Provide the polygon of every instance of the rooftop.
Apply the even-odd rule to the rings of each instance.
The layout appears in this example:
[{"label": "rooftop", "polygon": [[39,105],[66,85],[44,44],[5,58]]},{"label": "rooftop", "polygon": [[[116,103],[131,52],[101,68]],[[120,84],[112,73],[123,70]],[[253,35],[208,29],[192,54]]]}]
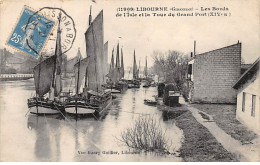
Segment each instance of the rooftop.
[{"label": "rooftop", "polygon": [[247,80],[251,79],[255,73],[259,70],[259,65],[260,57],[249,67],[237,81],[233,86],[234,89],[238,89],[241,85],[247,82]]}]

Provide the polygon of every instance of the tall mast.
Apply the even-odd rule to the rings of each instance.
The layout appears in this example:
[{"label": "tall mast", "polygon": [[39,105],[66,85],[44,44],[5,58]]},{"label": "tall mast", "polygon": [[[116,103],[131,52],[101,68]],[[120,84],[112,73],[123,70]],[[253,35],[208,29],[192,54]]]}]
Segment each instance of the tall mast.
[{"label": "tall mast", "polygon": [[[87,72],[88,66],[86,69],[85,82],[84,88],[86,91],[88,82]],[[90,25],[92,21],[92,17],[91,13],[92,9],[92,6],[90,6],[90,10],[89,19],[89,25]]]},{"label": "tall mast", "polygon": [[[85,81],[84,89],[86,90],[87,89],[88,81],[88,74],[87,73],[88,67],[86,67]],[[90,25],[92,21],[92,17],[91,13],[92,9],[92,4],[90,7],[89,21],[89,25]]]},{"label": "tall mast", "polygon": [[135,50],[134,51],[134,57],[133,70],[133,79],[136,79],[136,71],[137,67],[136,69],[136,63]]},{"label": "tall mast", "polygon": [[64,76],[67,77],[67,55],[64,54],[63,63],[64,63],[63,67],[64,65],[63,69],[64,67],[64,74],[65,72]]},{"label": "tall mast", "polygon": [[92,17],[91,12],[92,6],[90,6],[90,10],[89,19],[89,25],[90,25],[92,21]]},{"label": "tall mast", "polygon": [[60,25],[61,13],[59,13],[58,20],[57,36],[56,40],[55,55],[55,62],[54,69],[55,67],[54,71],[53,86],[54,88],[55,82],[55,73],[57,73],[57,58],[58,56],[61,52],[61,34]]},{"label": "tall mast", "polygon": [[[76,94],[78,97],[79,89],[79,82],[80,68],[81,56],[79,56],[78,59],[79,63],[78,68],[78,74],[77,72],[78,76],[76,86]],[[80,50],[78,47],[78,54],[80,54]]]},{"label": "tall mast", "polygon": [[120,68],[119,54],[119,44],[118,42],[117,48],[116,61],[116,67],[117,69]]},{"label": "tall mast", "polygon": [[108,59],[108,41],[104,44],[103,49],[103,64],[104,68],[103,75],[103,82],[104,84],[106,79],[105,78],[108,73],[108,67],[107,63]]},{"label": "tall mast", "polygon": [[[39,75],[38,80],[38,89],[40,85],[40,78],[41,74],[40,76],[41,69],[41,65],[42,59],[44,57],[40,56],[39,65],[39,70],[38,77]],[[38,95],[37,92],[36,95]],[[38,111],[38,106],[37,109]]]},{"label": "tall mast", "polygon": [[116,61],[116,77],[117,75],[116,79],[118,82],[121,76],[120,73],[120,66],[119,53],[119,41],[117,47]]},{"label": "tall mast", "polygon": [[[81,59],[80,50],[78,47],[78,56],[79,54],[78,61],[79,61],[78,68],[78,76],[76,86],[76,97],[78,97],[79,89],[79,83],[80,69],[80,65]],[[75,105],[76,103],[75,107],[76,115],[77,118],[78,105],[77,107],[77,100],[78,98],[75,99]]]},{"label": "tall mast", "polygon": [[113,47],[112,53],[110,65],[108,76],[110,79],[110,80],[114,82],[114,49]]},{"label": "tall mast", "polygon": [[146,58],[146,62],[145,71],[145,75],[147,79],[147,55]]},{"label": "tall mast", "polygon": [[194,58],[196,54],[196,40],[194,40]]},{"label": "tall mast", "polygon": [[[76,97],[78,97],[79,89],[79,81],[80,67],[80,60],[81,60],[79,56],[78,72],[78,77],[76,87]],[[77,116],[78,108],[77,103],[77,99],[79,98],[76,98],[75,100],[75,104],[76,118]]]},{"label": "tall mast", "polygon": [[111,64],[111,68],[114,69],[114,47],[112,51]]},{"label": "tall mast", "polygon": [[140,58],[139,60],[139,64],[138,75],[137,75],[139,79],[140,69]]},{"label": "tall mast", "polygon": [[[61,13],[59,13],[58,20],[58,26],[57,31],[56,44],[54,58],[54,68],[53,73],[52,86],[50,90],[50,100],[54,99],[54,96],[59,96],[59,95],[61,91],[61,81],[60,77],[61,71],[60,64],[61,66],[61,57],[62,53],[61,46],[61,31],[60,27]],[[56,82],[56,79],[58,79],[58,82]],[[58,90],[56,89],[57,87],[58,89]]]},{"label": "tall mast", "polygon": [[87,88],[88,82],[88,71],[87,73],[88,67],[86,67],[85,77],[85,81],[84,90],[87,90],[88,86]]},{"label": "tall mast", "polygon": [[124,78],[124,68],[123,55],[123,49],[121,47],[121,78]]}]

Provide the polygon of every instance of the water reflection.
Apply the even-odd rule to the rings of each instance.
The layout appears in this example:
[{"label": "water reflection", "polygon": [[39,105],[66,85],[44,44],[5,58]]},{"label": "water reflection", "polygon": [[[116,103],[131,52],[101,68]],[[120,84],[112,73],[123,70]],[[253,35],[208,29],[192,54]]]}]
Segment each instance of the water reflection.
[{"label": "water reflection", "polygon": [[[128,151],[128,147],[116,139],[121,137],[121,132],[132,125],[137,118],[141,115],[151,115],[160,122],[163,129],[167,129],[167,135],[173,144],[172,149],[178,150],[181,145],[182,131],[176,127],[172,120],[163,121],[163,115],[156,107],[144,105],[143,99],[153,99],[152,96],[157,94],[156,88],[151,87],[146,89],[141,87],[140,89],[129,89],[123,94],[118,94],[117,100],[114,100],[110,109],[105,116],[99,120],[95,120],[95,118],[89,118],[76,120],[72,118],[63,118],[59,115],[51,116],[47,116],[25,115],[27,111],[26,99],[34,92],[33,87],[34,85],[32,80],[17,82],[18,83],[7,82],[0,84],[1,93],[0,94],[1,101],[5,103],[1,105],[1,131],[3,131],[0,139],[2,144],[1,149],[5,151],[2,161],[92,161],[181,161],[181,158],[171,155],[142,154],[121,154],[124,151]],[[11,124],[13,127],[9,127],[10,120],[9,119],[10,114],[15,114],[15,122]],[[9,98],[17,96],[20,98],[14,103]],[[120,154],[103,154],[108,152],[119,152]],[[17,149],[22,156],[13,154]],[[9,142],[9,139],[13,140],[7,144],[2,143]]]},{"label": "water reflection", "polygon": [[[36,138],[34,148],[35,146],[34,151],[35,155],[39,160],[46,161],[59,161],[60,153],[60,138],[59,127],[60,123],[58,119],[56,119],[56,116],[44,116],[28,115],[27,126],[31,131],[35,132]],[[51,143],[53,143],[52,145],[51,147]],[[53,149],[50,148],[53,147]]]}]

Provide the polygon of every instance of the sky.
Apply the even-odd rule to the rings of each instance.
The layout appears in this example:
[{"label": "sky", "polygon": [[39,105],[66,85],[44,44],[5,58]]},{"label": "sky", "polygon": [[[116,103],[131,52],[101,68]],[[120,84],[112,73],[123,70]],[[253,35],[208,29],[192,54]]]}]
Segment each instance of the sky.
[{"label": "sky", "polygon": [[[156,1],[146,0],[142,1],[134,0],[130,1],[114,0],[110,1],[96,0],[96,3],[90,0],[67,0],[63,1],[57,0],[38,0],[34,1],[22,0],[1,0],[0,9],[0,48],[6,47],[10,52],[14,51],[11,47],[4,45],[8,39],[24,6],[27,5],[33,9],[38,10],[43,7],[55,7],[62,8],[74,20],[77,33],[75,40],[71,49],[66,53],[69,58],[76,56],[79,47],[83,56],[86,56],[85,39],[84,34],[88,27],[88,21],[90,6],[92,4],[92,18],[94,19],[103,8],[104,14],[104,42],[109,41],[109,50],[108,63],[110,63],[111,54],[113,47],[116,48],[117,43],[120,42],[120,48],[123,47],[125,67],[133,65],[133,52],[136,51],[136,55],[137,63],[140,59],[142,67],[145,64],[145,57],[147,56],[148,62],[148,66],[152,66],[153,62],[152,54],[154,50],[159,50],[163,52],[170,50],[175,50],[189,55],[193,49],[193,44],[196,39],[196,54],[202,53],[237,43],[238,39],[242,44],[242,57],[246,63],[253,63],[260,55],[260,2],[257,0],[248,1],[244,0],[230,0],[226,1],[222,0],[215,1],[205,0],[186,0]],[[118,7],[154,7],[199,8],[226,7],[231,14],[229,17],[160,17],[116,17]]]}]

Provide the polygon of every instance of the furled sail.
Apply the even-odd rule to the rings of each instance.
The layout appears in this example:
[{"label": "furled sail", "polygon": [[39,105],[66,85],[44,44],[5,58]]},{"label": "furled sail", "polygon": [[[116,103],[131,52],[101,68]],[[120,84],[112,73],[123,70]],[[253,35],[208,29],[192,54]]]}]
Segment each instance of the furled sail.
[{"label": "furled sail", "polygon": [[124,78],[124,68],[123,55],[123,51],[121,47],[121,61],[120,74],[120,78]]},{"label": "furled sail", "polygon": [[111,79],[112,79],[113,74],[114,70],[114,47],[112,51],[111,61],[110,65],[109,72],[106,76]]},{"label": "furled sail", "polygon": [[59,21],[58,25],[57,34],[56,44],[55,51],[56,61],[55,67],[56,71],[55,70],[54,89],[54,96],[59,96],[62,90],[61,73],[62,58],[61,41],[61,32],[60,25],[61,13],[59,16],[58,22]]},{"label": "furled sail", "polygon": [[146,57],[146,61],[144,73],[146,79],[148,74],[147,65],[147,55]]},{"label": "furled sail", "polygon": [[119,49],[119,42],[117,46],[116,62],[116,66],[115,67],[116,71],[114,76],[117,76],[115,77],[116,81],[119,81],[120,79],[120,74],[121,76],[120,71],[120,65],[119,52],[120,54]]},{"label": "furled sail", "polygon": [[37,95],[42,96],[49,92],[54,76],[53,78],[53,74],[55,67],[54,68],[55,64],[56,57],[54,56],[52,56],[48,58],[41,62],[37,65],[35,66],[33,71],[34,73],[34,80],[36,92]]},{"label": "furled sail", "polygon": [[79,58],[83,59],[82,58],[82,57],[75,56],[75,57],[69,60],[67,60],[66,69],[67,73],[73,73],[74,71],[74,66],[78,61]]},{"label": "furled sail", "polygon": [[[77,63],[74,65],[75,71],[75,79],[76,89],[77,87],[76,91],[79,92],[77,93],[84,92],[82,91],[84,87],[82,87],[86,84],[84,84],[86,73],[87,65],[88,67],[88,61],[89,63],[88,57],[87,57],[83,59],[79,58]],[[79,51],[78,49],[78,57],[81,57],[80,49]]]},{"label": "furled sail", "polygon": [[102,89],[101,86],[103,82],[103,47],[104,43],[103,38],[103,10],[102,10],[90,25],[85,34],[87,55],[89,58],[89,63],[87,71],[88,81],[88,88],[89,90],[93,90],[98,92],[100,91],[101,93]]},{"label": "furled sail", "polygon": [[109,72],[107,75],[107,76],[113,83],[118,81],[118,73],[117,69],[114,64],[114,48],[112,51],[112,55],[111,60]]},{"label": "furled sail", "polygon": [[112,82],[117,82],[119,79],[119,75],[117,67],[116,69],[115,67],[112,71],[112,77],[111,78]]},{"label": "furled sail", "polygon": [[134,57],[133,70],[133,79],[137,79],[138,78],[137,75],[137,67],[136,63],[135,50],[134,51]]},{"label": "furled sail", "polygon": [[119,44],[118,42],[117,48],[116,61],[116,68],[120,68],[119,54]]},{"label": "furled sail", "polygon": [[139,67],[137,71],[137,78],[139,78],[140,68],[140,59],[139,62]]},{"label": "furled sail", "polygon": [[103,51],[104,59],[103,63],[104,62],[103,66],[104,70],[104,75],[103,75],[105,79],[105,75],[109,74],[108,73],[108,65],[107,67],[108,63],[107,65],[108,53],[108,40],[104,45],[104,50],[103,48],[104,53]]}]

